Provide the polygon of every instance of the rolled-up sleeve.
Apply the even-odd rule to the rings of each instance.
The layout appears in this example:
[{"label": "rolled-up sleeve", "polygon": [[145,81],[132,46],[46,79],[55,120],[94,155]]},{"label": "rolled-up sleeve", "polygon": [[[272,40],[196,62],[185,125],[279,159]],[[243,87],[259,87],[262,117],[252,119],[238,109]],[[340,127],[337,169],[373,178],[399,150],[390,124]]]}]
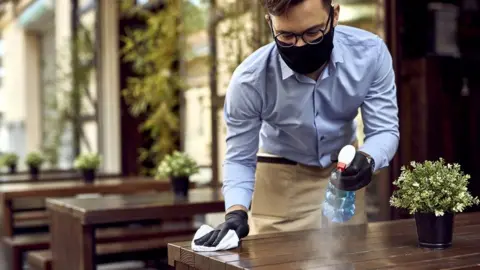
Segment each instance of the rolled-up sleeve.
[{"label": "rolled-up sleeve", "polygon": [[359,150],[371,156],[375,162],[375,170],[387,167],[397,151],[400,136],[399,132],[398,109],[396,92],[395,77],[391,56],[383,40],[379,39],[379,47],[378,56],[374,70],[373,80],[364,102],[361,108],[362,118],[364,125],[365,142]]},{"label": "rolled-up sleeve", "polygon": [[223,187],[222,189],[225,200],[225,210],[234,205],[241,205],[249,209],[252,198],[255,180],[256,160],[256,156],[259,146],[259,134],[261,126],[261,111],[262,105],[261,96],[254,84],[255,81],[253,73],[242,72],[238,71],[233,74],[225,97],[224,112],[224,119],[226,126],[226,150],[225,159],[223,163]]}]

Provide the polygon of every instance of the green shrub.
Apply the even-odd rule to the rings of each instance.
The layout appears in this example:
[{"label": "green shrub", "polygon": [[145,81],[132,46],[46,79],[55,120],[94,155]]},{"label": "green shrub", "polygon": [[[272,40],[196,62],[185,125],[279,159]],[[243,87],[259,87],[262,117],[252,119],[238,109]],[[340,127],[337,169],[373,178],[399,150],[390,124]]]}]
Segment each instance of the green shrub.
[{"label": "green shrub", "polygon": [[2,155],[0,159],[0,164],[3,166],[9,166],[16,165],[18,161],[18,155],[14,153],[7,153],[3,155]]},{"label": "green shrub", "polygon": [[37,152],[32,152],[28,154],[25,161],[26,165],[33,167],[39,168],[44,163],[45,159],[41,153]]},{"label": "green shrub", "polygon": [[190,176],[199,172],[199,168],[195,160],[185,153],[177,151],[175,151],[171,154],[166,155],[164,159],[160,163],[157,170],[157,178],[175,177],[179,177]]},{"label": "green shrub", "polygon": [[80,155],[75,159],[74,163],[74,167],[77,169],[97,169],[99,166],[101,162],[101,158],[98,154],[94,153],[86,153]]},{"label": "green shrub", "polygon": [[401,167],[401,175],[393,183],[398,189],[394,191],[390,200],[390,204],[395,207],[407,209],[410,214],[419,213],[435,213],[436,216],[442,216],[446,212],[454,213],[464,211],[464,209],[475,204],[479,204],[479,199],[473,196],[468,192],[467,187],[470,176],[466,175],[462,172],[459,164],[447,164],[441,157],[438,161],[426,161],[422,163],[411,162],[410,168]]}]

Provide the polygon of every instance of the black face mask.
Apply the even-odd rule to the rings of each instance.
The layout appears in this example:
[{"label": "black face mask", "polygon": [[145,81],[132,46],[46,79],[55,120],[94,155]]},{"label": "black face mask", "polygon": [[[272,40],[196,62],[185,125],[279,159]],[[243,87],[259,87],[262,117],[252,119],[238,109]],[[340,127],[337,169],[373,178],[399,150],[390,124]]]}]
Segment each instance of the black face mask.
[{"label": "black face mask", "polygon": [[322,42],[313,45],[311,44],[306,44],[300,47],[295,46],[289,47],[284,47],[277,45],[278,50],[282,58],[289,67],[294,71],[301,74],[308,74],[313,72],[317,70],[325,64],[329,60],[334,46],[333,43],[334,34],[333,19],[333,15],[330,21],[330,31],[323,36]]}]

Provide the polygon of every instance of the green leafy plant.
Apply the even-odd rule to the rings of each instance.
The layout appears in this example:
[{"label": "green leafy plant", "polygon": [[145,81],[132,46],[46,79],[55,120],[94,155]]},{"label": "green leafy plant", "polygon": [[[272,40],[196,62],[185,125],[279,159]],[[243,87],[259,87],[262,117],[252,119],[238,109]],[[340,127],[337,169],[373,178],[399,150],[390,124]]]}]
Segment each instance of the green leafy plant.
[{"label": "green leafy plant", "polygon": [[470,176],[462,172],[459,164],[448,164],[441,158],[436,161],[426,161],[423,163],[411,162],[410,167],[401,167],[401,175],[392,183],[399,188],[394,191],[390,199],[390,204],[395,207],[407,209],[410,214],[419,213],[435,213],[436,216],[442,216],[447,212],[453,213],[465,211],[464,209],[480,202],[478,198],[473,196],[468,192],[467,187]]},{"label": "green leafy plant", "polygon": [[44,163],[45,159],[43,155],[41,153],[37,152],[32,152],[27,155],[25,162],[28,166],[39,168]]},{"label": "green leafy plant", "polygon": [[18,155],[14,153],[7,153],[3,155],[0,160],[0,164],[3,166],[9,166],[16,165],[18,161]]},{"label": "green leafy plant", "polygon": [[75,160],[74,163],[74,168],[82,170],[94,169],[98,168],[101,162],[101,157],[96,153],[87,153],[79,155]]},{"label": "green leafy plant", "polygon": [[171,154],[167,154],[161,162],[158,167],[157,174],[158,179],[170,177],[183,177],[190,176],[199,172],[199,168],[195,160],[185,153],[183,152],[175,151]]},{"label": "green leafy plant", "polygon": [[[139,149],[139,162],[149,161],[156,165],[167,154],[175,149],[176,142],[179,130],[179,116],[176,110],[179,104],[179,92],[183,87],[182,79],[178,71],[178,66],[182,44],[180,37],[182,29],[181,16],[182,12],[181,7],[182,1],[174,0],[166,0],[161,10],[153,12],[134,6],[123,6],[124,16],[133,16],[145,22],[147,26],[126,29],[126,34],[122,38],[124,45],[121,50],[124,61],[131,64],[135,74],[127,79],[127,86],[122,92],[133,116],[145,118],[140,128],[152,141],[152,145],[146,148]],[[149,174],[156,171],[143,168],[143,172]]]}]

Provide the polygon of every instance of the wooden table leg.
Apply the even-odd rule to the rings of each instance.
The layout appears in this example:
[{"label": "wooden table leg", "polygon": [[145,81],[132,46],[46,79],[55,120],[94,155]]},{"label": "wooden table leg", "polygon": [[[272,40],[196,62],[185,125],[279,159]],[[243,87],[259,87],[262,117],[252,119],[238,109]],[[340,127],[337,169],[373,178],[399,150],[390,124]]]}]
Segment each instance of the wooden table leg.
[{"label": "wooden table leg", "polygon": [[3,210],[3,219],[2,223],[3,231],[3,236],[13,236],[13,230],[14,226],[13,221],[13,217],[12,200],[3,200],[2,204]]},{"label": "wooden table leg", "polygon": [[197,269],[193,267],[179,261],[175,261],[175,270],[195,270]]},{"label": "wooden table leg", "polygon": [[51,223],[50,224],[52,260],[52,265],[54,270],[61,270],[65,269],[74,270],[92,270],[96,269],[95,256],[95,239],[94,228],[90,226],[83,226],[79,220],[72,216],[64,213],[49,209]]}]

